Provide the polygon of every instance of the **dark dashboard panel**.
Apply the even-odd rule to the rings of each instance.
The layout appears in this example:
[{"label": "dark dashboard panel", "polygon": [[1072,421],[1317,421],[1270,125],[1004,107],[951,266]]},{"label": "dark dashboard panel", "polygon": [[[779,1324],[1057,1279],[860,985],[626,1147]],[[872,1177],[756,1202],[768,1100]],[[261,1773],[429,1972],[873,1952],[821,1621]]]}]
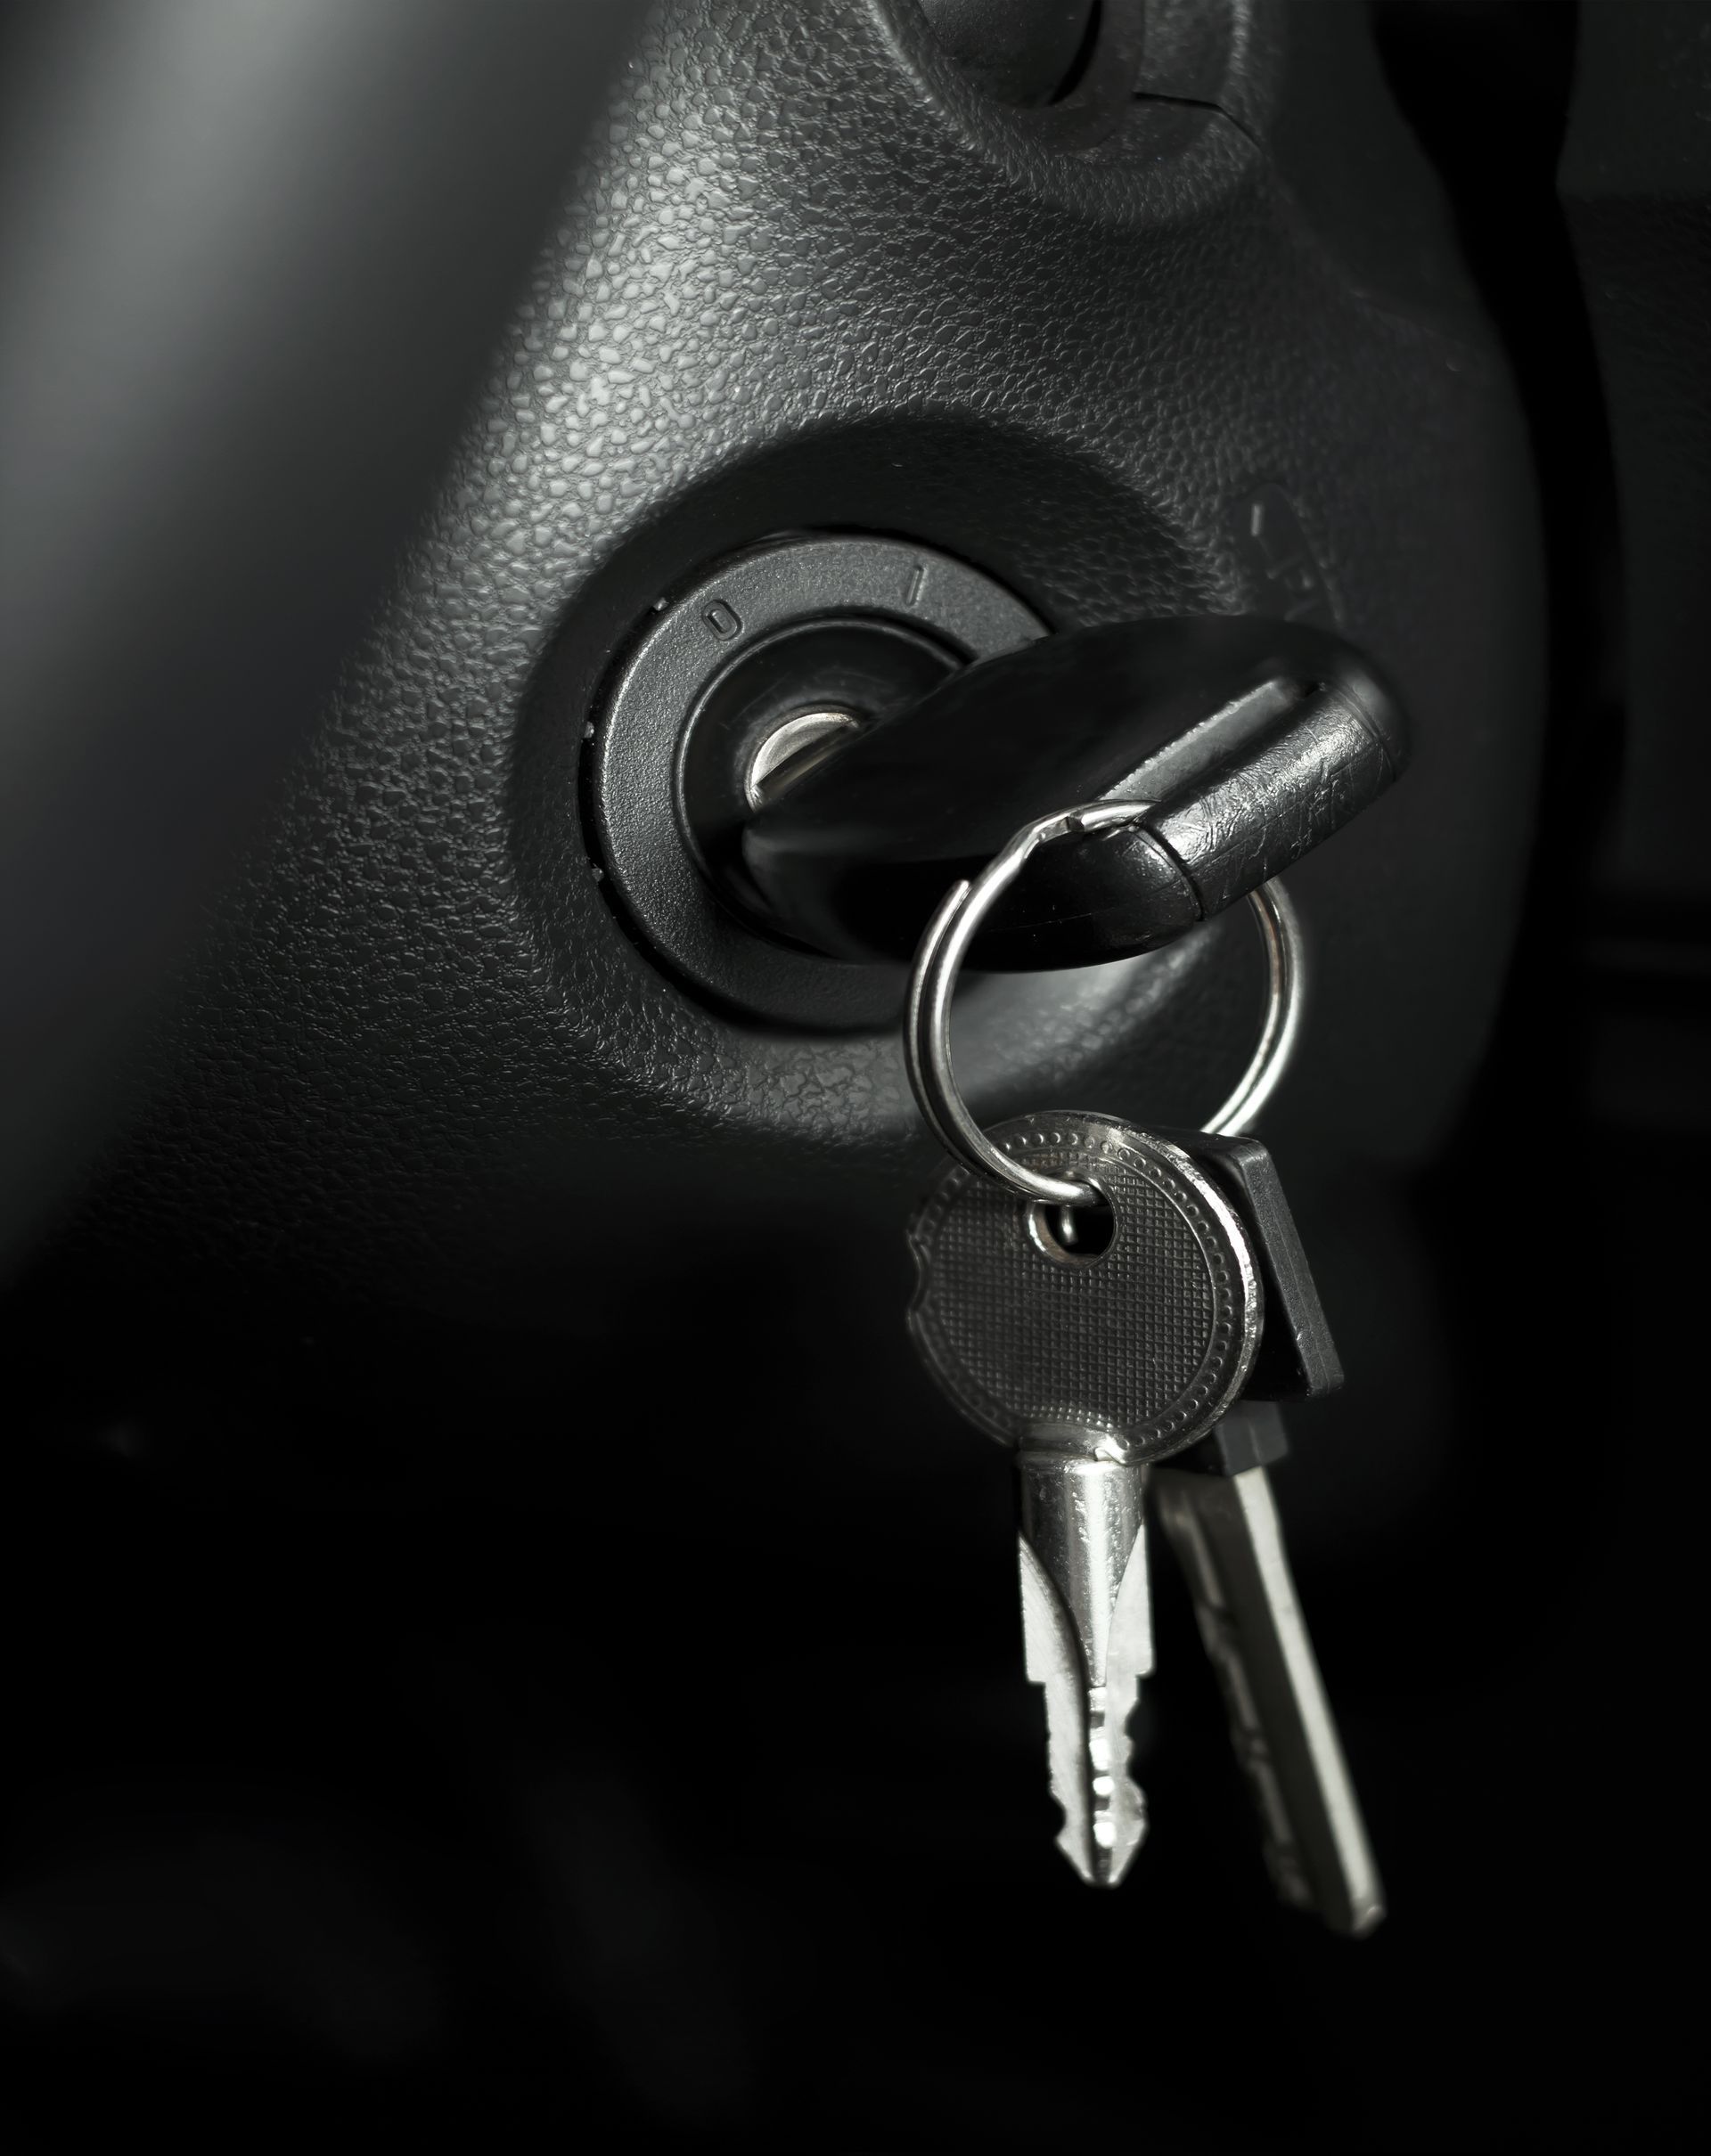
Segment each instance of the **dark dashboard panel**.
[{"label": "dark dashboard panel", "polygon": [[[1690,1718],[1658,1632],[1690,1580],[1696,1508],[1606,1452],[1637,1426],[1678,1466],[1685,1425],[1653,1275],[1682,1215],[1703,1205],[1703,1111],[1637,1109],[1655,1059],[1616,1054],[1584,943],[1600,918],[1592,836],[1618,758],[1603,413],[1551,188],[1574,21],[1568,11],[1397,0],[1158,0],[1096,11],[1143,36],[1132,95],[1124,48],[1078,49],[1056,104],[988,97],[905,0],[674,0],[651,11],[438,496],[164,1020],[130,1125],[7,1314],[10,1505],[31,1527],[2,1582],[19,1643],[0,1870],[3,2104],[96,2146],[108,2111],[299,2147],[329,2116],[689,2146],[1599,2146],[1676,2130],[1691,2010],[1662,1954],[1655,1874],[1695,1833]],[[1371,651],[1405,701],[1414,758],[1404,780],[1289,877],[1312,937],[1316,993],[1297,1072],[1265,1125],[1347,1369],[1341,1395],[1289,1411],[1291,1454],[1276,1478],[1393,1915],[1369,1943],[1328,1940],[1271,1899],[1192,1617],[1160,1582],[1159,1666],[1134,1719],[1154,1838],[1116,1898],[1087,1896],[1052,1849],[1037,1698],[1019,1681],[1010,1494],[1002,1458],[952,1415],[910,1357],[904,1221],[937,1164],[871,978],[852,1017],[736,1012],[650,948],[645,909],[596,876],[598,731],[626,666],[711,565],[771,538],[864,534],[959,559],[1055,630],[1134,614],[1254,610],[1333,627]],[[1188,1124],[1245,1058],[1257,1012],[1257,966],[1240,911],[1123,967],[975,982],[959,1018],[958,1066],[984,1115],[1060,1104]],[[1665,311],[1693,247],[1691,216],[1600,181],[1569,187],[1619,439],[1667,448],[1695,402],[1675,342],[1625,329]],[[1691,560],[1666,519],[1644,573]]]},{"label": "dark dashboard panel", "polygon": [[[674,1219],[716,1224],[738,1196],[897,1217],[925,1163],[893,1036],[748,1028],[702,1005],[645,961],[596,888],[577,802],[582,734],[609,666],[657,599],[724,552],[790,528],[866,530],[922,541],[988,570],[1058,627],[1170,608],[1286,609],[1308,593],[1390,670],[1412,712],[1420,748],[1409,784],[1297,878],[1319,952],[1318,1011],[1278,1131],[1315,1159],[1419,1160],[1453,1115],[1493,1013],[1519,896],[1539,739],[1539,604],[1526,443],[1502,358],[1461,277],[1433,181],[1388,108],[1358,10],[1225,8],[1215,97],[1137,96],[1094,147],[1062,152],[969,86],[905,7],[667,5],[652,19],[433,514],[222,921],[162,1050],[156,1106],[100,1201],[103,1219],[225,1265],[289,1264],[316,1281],[454,1309],[510,1307],[525,1250],[543,1278],[583,1264],[588,1217],[626,1190],[668,1191]],[[1245,1045],[1251,1009],[1240,962],[1185,950],[1112,978],[981,992],[967,1058],[983,1108],[1068,1096],[1190,1121]],[[1335,92],[1353,110],[1339,174],[1298,177],[1300,99],[1322,113]]]}]

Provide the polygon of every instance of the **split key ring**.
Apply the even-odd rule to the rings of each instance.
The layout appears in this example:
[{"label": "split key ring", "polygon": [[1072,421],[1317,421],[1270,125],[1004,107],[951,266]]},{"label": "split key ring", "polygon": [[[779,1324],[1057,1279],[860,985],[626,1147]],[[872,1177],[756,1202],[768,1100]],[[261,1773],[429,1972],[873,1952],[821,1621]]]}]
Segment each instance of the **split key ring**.
[{"label": "split key ring", "polygon": [[[904,1037],[910,1082],[921,1114],[949,1153],[1031,1202],[1071,1206],[1093,1202],[1100,1195],[1089,1186],[1044,1174],[1011,1157],[989,1140],[968,1110],[954,1078],[949,1041],[952,996],[967,951],[989,913],[1038,849],[1052,842],[1139,821],[1154,805],[1146,802],[1095,802],[1041,817],[1016,833],[973,880],[961,880],[947,892],[917,951],[909,984]],[[1273,878],[1248,894],[1266,951],[1266,1002],[1260,1036],[1252,1058],[1231,1095],[1202,1127],[1210,1135],[1231,1135],[1256,1119],[1284,1075],[1298,1036],[1303,1004],[1305,951],[1299,919],[1280,880]]]}]

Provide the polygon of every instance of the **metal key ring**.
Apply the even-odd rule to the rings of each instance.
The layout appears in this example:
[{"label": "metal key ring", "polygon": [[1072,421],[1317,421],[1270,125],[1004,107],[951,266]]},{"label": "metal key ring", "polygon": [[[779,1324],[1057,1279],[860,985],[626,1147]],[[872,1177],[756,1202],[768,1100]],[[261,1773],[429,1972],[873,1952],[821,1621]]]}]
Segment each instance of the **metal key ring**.
[{"label": "metal key ring", "polygon": [[[1070,1206],[1093,1202],[1099,1194],[1085,1184],[1046,1175],[1013,1159],[988,1139],[971,1115],[954,1081],[950,1048],[951,1000],[964,957],[988,914],[1039,847],[1062,838],[1139,821],[1154,804],[1142,802],[1101,802],[1077,806],[1036,821],[1015,834],[975,879],[960,881],[948,891],[917,950],[909,985],[904,1039],[910,1082],[925,1121],[952,1155],[1033,1202]],[[1257,1117],[1281,1080],[1299,1034],[1305,974],[1304,942],[1298,916],[1280,881],[1274,878],[1248,894],[1266,951],[1268,982],[1265,1016],[1257,1048],[1236,1088],[1202,1128],[1210,1135],[1230,1135]]]}]

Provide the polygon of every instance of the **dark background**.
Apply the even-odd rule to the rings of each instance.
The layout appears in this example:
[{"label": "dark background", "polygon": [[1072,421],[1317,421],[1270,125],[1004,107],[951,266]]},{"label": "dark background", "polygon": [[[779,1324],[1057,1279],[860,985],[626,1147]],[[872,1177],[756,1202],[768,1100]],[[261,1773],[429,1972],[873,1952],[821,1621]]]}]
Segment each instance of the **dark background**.
[{"label": "dark background", "polygon": [[[1584,95],[1557,190],[1578,37],[1609,97],[1711,83],[1702,11],[1388,0],[1375,20],[1394,93],[1446,186],[1466,262],[1518,380],[1543,502],[1551,715],[1526,902],[1487,1054],[1453,1132],[1398,1190],[1431,1329],[1433,1441],[1411,1452],[1405,1505],[1303,1507],[1305,1596],[1389,1892],[1388,1923],[1355,1947],[1273,1907],[1190,1613],[1159,1552],[1159,1671],[1135,1724],[1153,1833],[1122,1891],[1088,1893],[1052,1850],[1038,1695],[1019,1680],[1008,1485],[997,1457],[934,1407],[897,1327],[847,1352],[839,1312],[905,1286],[784,1217],[765,1271],[651,1199],[610,1222],[615,1253],[654,1240],[649,1278],[592,1268],[550,1329],[327,1289],[280,1257],[222,1262],[173,1218],[138,1232],[134,1172],[110,1160],[5,1307],[6,1767],[0,1779],[0,2123],[8,2152],[95,2148],[144,2124],[188,2148],[406,2134],[520,2150],[572,2141],[847,2149],[1667,2146],[1698,2138],[1699,1784],[1690,1662],[1699,1512],[1711,896],[1700,846],[1692,633],[1703,585],[1707,200],[1678,170],[1617,184]],[[1317,1441],[1310,1409],[1276,1483],[1286,1520]],[[1662,156],[1666,121],[1639,94],[1621,121]],[[561,1444],[568,1355],[587,1442]],[[1388,1394],[1319,1426],[1352,1443]],[[125,1185],[123,1233],[103,1222],[105,1178]]]}]

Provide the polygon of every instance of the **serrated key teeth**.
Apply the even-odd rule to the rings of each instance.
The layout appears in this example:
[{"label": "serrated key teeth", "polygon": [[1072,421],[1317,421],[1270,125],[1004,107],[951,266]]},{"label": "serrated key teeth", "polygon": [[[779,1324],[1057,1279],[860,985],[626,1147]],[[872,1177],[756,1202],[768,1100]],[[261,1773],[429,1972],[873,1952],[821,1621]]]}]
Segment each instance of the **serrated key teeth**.
[{"label": "serrated key teeth", "polygon": [[[1126,1770],[1126,1719],[1135,1700],[1133,1682],[1118,1685],[1113,1718],[1113,1692],[1110,1686],[1089,1687],[1086,1696],[1088,1824],[1086,1874],[1093,1884],[1113,1887],[1120,1882],[1145,1835],[1145,1801]],[[1112,1720],[1124,1761],[1119,1765],[1113,1760]]]},{"label": "serrated key teeth", "polygon": [[1068,1823],[1059,1843],[1082,1877],[1091,1885],[1112,1889],[1121,1882],[1146,1836],[1147,1824],[1143,1796],[1127,1775],[1095,1774],[1089,1776],[1090,1813],[1084,1833],[1072,1834]]},{"label": "serrated key teeth", "polygon": [[1086,1458],[1022,1458],[1024,1531],[1018,1539],[1027,1674],[1044,1689],[1051,1784],[1064,1817],[1058,1846],[1089,1884],[1113,1887],[1122,1880],[1145,1834],[1145,1806],[1128,1772],[1127,1720],[1152,1658],[1145,1551],[1139,1512],[1144,1471]]},{"label": "serrated key teeth", "polygon": [[[1071,1630],[1025,1546],[1022,1573],[1034,1650],[1029,1665],[1044,1691],[1051,1789],[1064,1817],[1057,1845],[1085,1882],[1101,1888],[1118,1885],[1145,1837],[1147,1820],[1144,1796],[1126,1771],[1126,1723],[1136,1696],[1133,1678],[1121,1684],[1116,1695],[1123,1702],[1112,1715],[1113,1688],[1086,1686]],[[1122,1767],[1113,1761],[1110,1729],[1114,1719],[1126,1759]]]}]

